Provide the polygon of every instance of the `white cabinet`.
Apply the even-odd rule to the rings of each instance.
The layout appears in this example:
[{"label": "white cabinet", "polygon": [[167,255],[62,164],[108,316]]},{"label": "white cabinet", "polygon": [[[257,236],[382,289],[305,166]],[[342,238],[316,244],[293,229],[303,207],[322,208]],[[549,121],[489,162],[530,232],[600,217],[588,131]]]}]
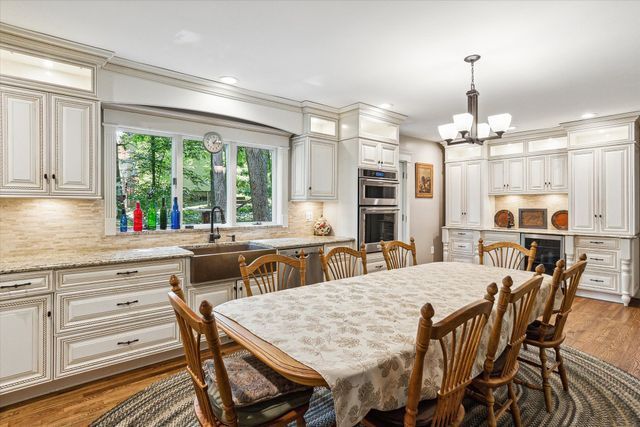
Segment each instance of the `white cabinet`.
[{"label": "white cabinet", "polygon": [[482,187],[483,183],[482,176],[482,161],[469,161],[465,162],[448,163],[446,166],[446,190],[447,194],[446,201],[447,225],[453,226],[462,225],[470,226],[474,227],[482,225]]},{"label": "white cabinet", "polygon": [[52,125],[51,177],[52,181],[51,194],[60,195],[98,195],[98,175],[96,171],[98,163],[98,154],[96,112],[97,102],[53,95],[51,97]]},{"label": "white cabinet", "polygon": [[51,311],[52,298],[49,294],[41,296],[17,299],[0,303],[0,394],[6,393],[51,380],[52,344]]},{"label": "white cabinet", "polygon": [[399,146],[393,144],[361,139],[359,141],[359,166],[364,167],[393,170],[397,170],[399,158]]},{"label": "white cabinet", "polygon": [[553,155],[537,156],[527,157],[526,176],[526,187],[527,193],[565,192],[568,190],[568,182],[567,178],[568,172],[568,159],[566,154],[555,154]]},{"label": "white cabinet", "polygon": [[335,200],[337,196],[337,142],[323,139],[307,137],[295,138],[292,144],[291,163],[291,200]]},{"label": "white cabinet", "polygon": [[1,127],[0,131],[1,139],[0,162],[1,173],[0,194],[48,194],[48,163],[46,136],[46,125],[47,121],[45,108],[46,102],[46,94],[39,92],[3,87],[0,90],[1,101],[0,110]]},{"label": "white cabinet", "polygon": [[491,194],[523,193],[525,188],[525,169],[524,158],[509,158],[511,159],[489,161],[489,191]]},{"label": "white cabinet", "polygon": [[94,101],[6,87],[0,89],[2,101],[1,110],[1,151],[0,164],[1,172],[0,195],[16,196],[45,195],[65,197],[100,197],[99,167],[100,163],[98,121],[99,103]]},{"label": "white cabinet", "polygon": [[569,195],[570,229],[577,232],[626,234],[633,234],[633,200],[632,171],[633,145],[622,145],[609,147],[595,148],[571,151],[569,157],[571,174]]}]

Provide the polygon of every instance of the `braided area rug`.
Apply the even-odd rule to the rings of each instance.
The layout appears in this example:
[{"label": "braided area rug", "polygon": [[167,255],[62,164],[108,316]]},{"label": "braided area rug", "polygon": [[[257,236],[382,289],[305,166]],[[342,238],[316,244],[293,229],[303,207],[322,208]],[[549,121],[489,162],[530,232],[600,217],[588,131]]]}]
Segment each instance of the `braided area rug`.
[{"label": "braided area rug", "polygon": [[[577,350],[565,347],[563,353],[570,384],[568,393],[563,390],[558,375],[553,375],[551,379],[554,399],[554,410],[550,414],[546,412],[542,392],[517,386],[523,426],[640,426],[640,380],[613,366]],[[158,426],[199,427],[193,408],[194,392],[192,382],[185,371],[155,383],[113,408],[91,424],[94,427],[123,426]],[[305,418],[309,427],[327,427],[334,424],[333,403],[328,389],[316,388]],[[479,426],[485,424],[486,412],[484,407],[470,400],[464,400],[466,414],[463,426]],[[522,363],[518,378],[535,383],[540,383],[540,372],[533,367]],[[508,412],[500,420],[500,426],[509,426],[513,424]],[[537,361],[537,351],[522,351],[523,357]],[[496,394],[497,403],[502,400],[505,392]]]}]

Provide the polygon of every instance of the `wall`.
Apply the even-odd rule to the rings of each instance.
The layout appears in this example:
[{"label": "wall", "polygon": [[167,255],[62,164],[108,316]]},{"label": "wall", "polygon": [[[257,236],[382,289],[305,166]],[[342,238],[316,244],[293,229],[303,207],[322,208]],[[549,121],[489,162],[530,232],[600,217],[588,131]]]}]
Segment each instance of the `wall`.
[{"label": "wall", "polygon": [[[407,189],[408,195],[410,223],[410,235],[416,239],[418,263],[424,263],[442,260],[441,228],[444,224],[444,157],[441,145],[436,142],[400,135],[400,148],[401,154],[407,154],[411,156],[411,161],[408,165]],[[415,163],[429,163],[434,165],[434,185],[433,198],[415,198]],[[434,249],[434,255],[430,254],[432,245]]]},{"label": "wall", "polygon": [[552,195],[517,195],[495,196],[494,199],[495,212],[504,209],[508,210],[514,215],[515,223],[515,227],[519,227],[519,208],[547,208],[547,229],[552,230],[557,230],[551,223],[551,218],[554,213],[559,210],[568,210],[568,194],[554,194]]},{"label": "wall", "polygon": [[[126,249],[184,245],[207,242],[208,238],[208,230],[189,230],[178,232],[155,232],[109,236],[104,236],[104,200],[45,199],[33,198],[18,199],[2,198],[0,202],[0,258],[35,256],[43,252],[75,253],[100,250]],[[236,234],[237,240],[243,240],[313,234],[312,225],[314,221],[306,222],[306,212],[311,210],[313,221],[321,216],[323,211],[323,203],[311,202],[297,203],[289,202],[289,227],[264,227],[249,229],[221,230],[222,241],[226,241],[229,234]]]}]

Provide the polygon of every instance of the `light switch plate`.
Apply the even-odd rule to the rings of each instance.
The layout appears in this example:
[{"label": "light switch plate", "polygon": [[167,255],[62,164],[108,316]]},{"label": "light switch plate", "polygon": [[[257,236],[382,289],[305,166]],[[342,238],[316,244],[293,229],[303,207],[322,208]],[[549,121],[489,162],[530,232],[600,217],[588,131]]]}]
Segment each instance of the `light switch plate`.
[{"label": "light switch plate", "polygon": [[430,250],[430,254],[434,255],[433,254],[435,253],[435,249],[434,246],[431,246]]},{"label": "light switch plate", "polygon": [[312,211],[306,211],[306,221],[309,222],[313,220],[313,215]]}]

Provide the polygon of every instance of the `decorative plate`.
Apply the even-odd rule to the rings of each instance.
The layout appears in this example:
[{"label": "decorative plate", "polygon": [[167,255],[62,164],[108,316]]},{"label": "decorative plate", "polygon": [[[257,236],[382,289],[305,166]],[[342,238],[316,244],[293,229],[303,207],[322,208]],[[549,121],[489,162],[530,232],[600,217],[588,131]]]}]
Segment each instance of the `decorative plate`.
[{"label": "decorative plate", "polygon": [[568,228],[568,211],[566,210],[560,210],[555,212],[552,216],[551,220],[552,224],[556,229],[561,230],[567,230]]},{"label": "decorative plate", "polygon": [[499,210],[494,216],[494,222],[497,227],[505,228],[514,227],[514,215],[508,210]]}]

